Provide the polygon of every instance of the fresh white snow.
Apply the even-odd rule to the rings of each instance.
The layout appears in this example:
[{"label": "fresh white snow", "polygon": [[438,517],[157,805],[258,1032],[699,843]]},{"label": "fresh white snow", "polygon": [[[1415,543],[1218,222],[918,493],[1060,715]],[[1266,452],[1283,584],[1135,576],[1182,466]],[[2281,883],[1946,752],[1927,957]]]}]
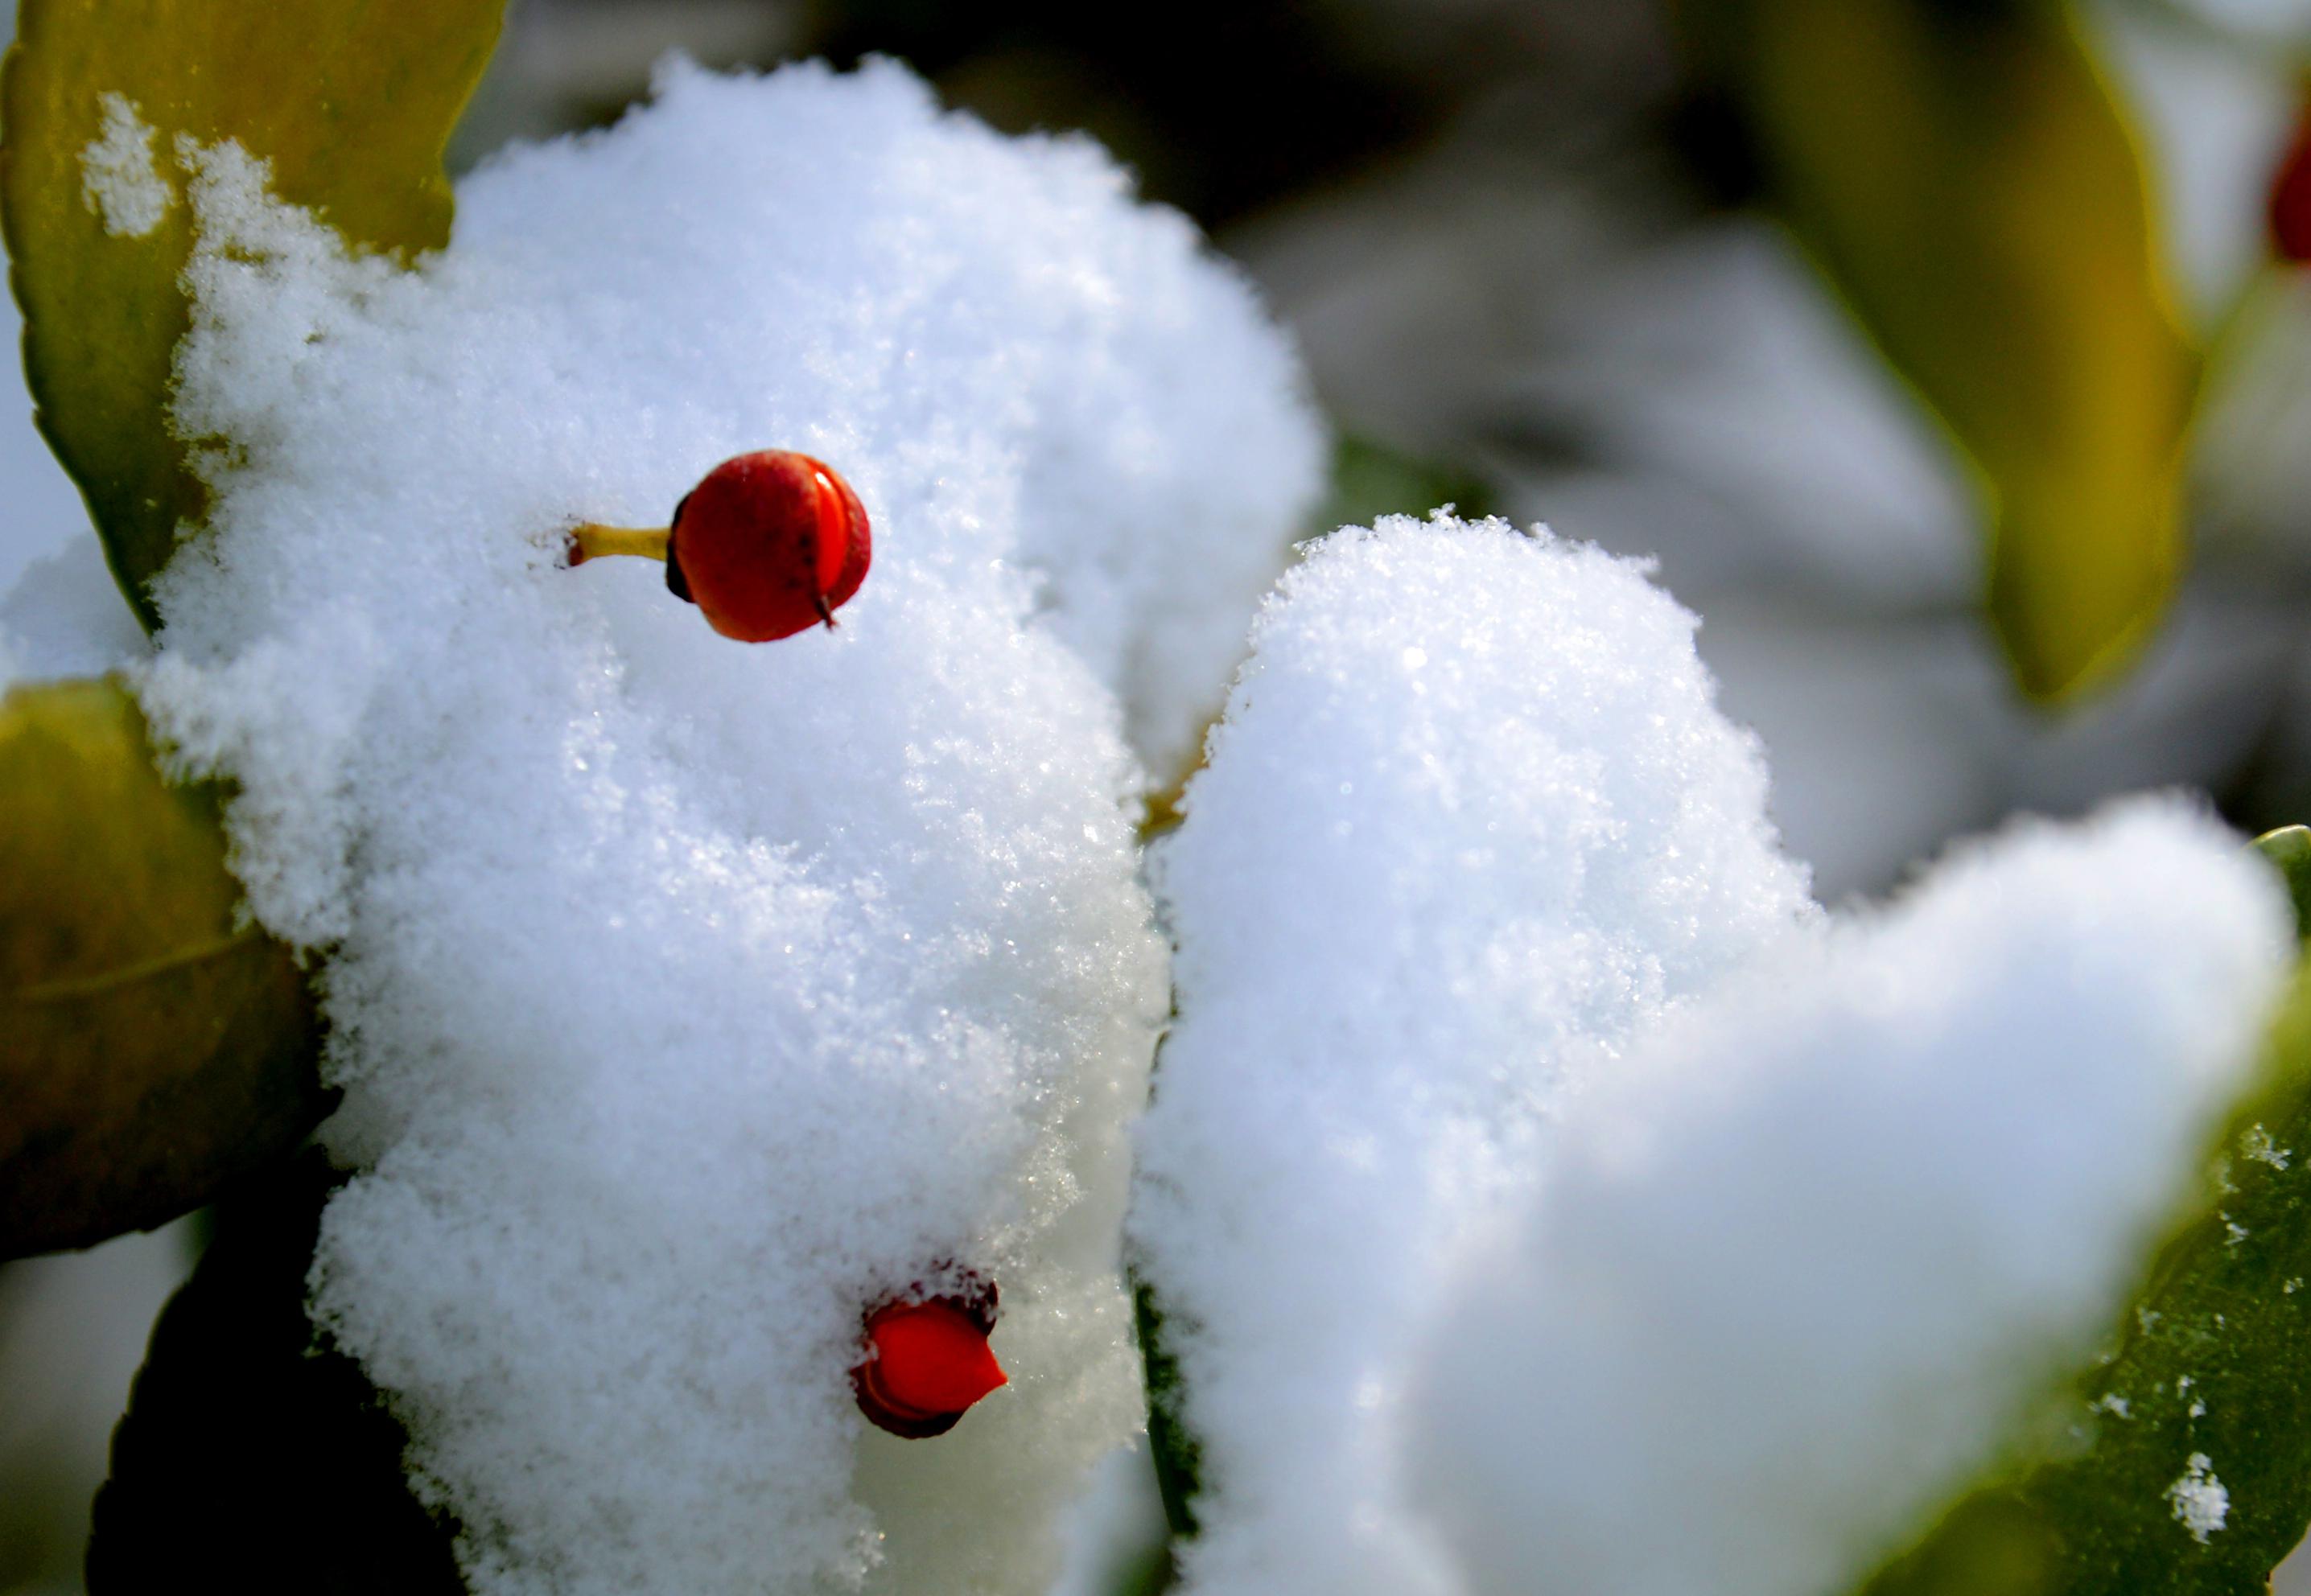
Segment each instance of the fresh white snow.
[{"label": "fresh white snow", "polygon": [[[1955,852],[1889,911],[1857,917],[1681,1014],[1569,1114],[1552,1161],[1522,1212],[1465,1254],[1417,1382],[1413,1468],[1476,1596],[1537,1590],[1799,1596],[1843,1588],[1924,1527],[1936,1505],[1992,1458],[2007,1426],[2108,1333],[2163,1222],[2193,1189],[2222,1115],[2241,1085],[2292,950],[2291,922],[2274,874],[2225,829],[2179,802],[2131,801],[2078,828],[2031,823]],[[2170,1494],[2176,1518],[2202,1540],[2221,1523],[2225,1496],[2201,1461]]]},{"label": "fresh white snow", "polygon": [[[2091,1349],[2237,1089],[2293,945],[2283,894],[2231,835],[2180,800],[2133,800],[2078,827],[2029,823],[1955,852],[1889,908],[1824,916],[1776,838],[1757,742],[1721,716],[1686,612],[1640,563],[1504,523],[1395,517],[1320,541],[1267,602],[1179,829],[1140,872],[1138,794],[1184,766],[1317,482],[1325,447],[1291,352],[1239,278],[1084,140],[997,138],[892,65],[723,78],[671,63],[651,104],[606,132],[507,152],[463,184],[453,245],[413,273],[346,252],[231,145],[168,152],[201,230],[176,418],[219,491],[216,528],[165,574],[154,657],[83,538],[0,600],[0,678],[128,667],[179,768],[231,777],[233,862],[267,928],[323,955],[336,1155],[361,1171],[326,1214],[314,1309],[410,1425],[417,1488],[458,1515],[477,1592],[1047,1591],[1072,1496],[1139,1424],[1139,1374],[1116,1261],[1128,1198],[1135,1261],[1160,1295],[1204,1464],[1188,1596],[1818,1595],[1868,1569],[1984,1458],[2022,1403]],[[806,449],[845,473],[874,519],[875,566],[839,628],[756,647],[720,639],[641,561],[562,567],[560,530],[578,518],[651,525],[719,459],[763,446]],[[968,1269],[999,1282],[1007,1385],[935,1443],[868,1429],[847,1385],[865,1307]],[[114,95],[83,162],[88,201],[114,232],[146,232],[179,198],[134,105]],[[2163,1505],[2202,1543],[2225,1526],[2228,1488],[2196,1453]],[[1176,1002],[1150,1109],[1134,1132],[1157,1031]],[[2242,1151],[2283,1168],[2294,1155],[2254,1126]]]},{"label": "fresh white snow", "polygon": [[1812,919],[1801,871],[1779,853],[1764,813],[1766,778],[1754,742],[1719,716],[1693,645],[1694,619],[1648,581],[1644,566],[1508,525],[1394,518],[1323,541],[1264,611],[1206,769],[1188,787],[1186,823],[1158,854],[1159,886],[1176,951],[1177,1019],[1160,1056],[1154,1104],[1142,1125],[1134,1240],[1168,1314],[1208,1488],[1186,1566],[1196,1592],[1421,1592],[1452,1587],[1408,1504],[1399,1440],[1410,1353],[1432,1322],[1452,1245],[1531,1178],[1575,1081],[1660,1016]]},{"label": "fresh white snow", "polygon": [[118,237],[144,238],[157,229],[175,201],[174,190],[158,170],[154,143],[156,130],[143,119],[136,106],[119,93],[107,92],[99,97],[103,121],[99,137],[89,143],[81,153],[83,200],[90,211],[99,216],[108,234]]},{"label": "fresh white snow", "polygon": [[[1059,1507],[1138,1422],[1138,1375],[1116,1262],[1133,1115],[1168,992],[1133,835],[1143,776],[1124,740],[1127,710],[1151,759],[1187,742],[1313,484],[1322,449],[1284,341],[1179,217],[1131,204],[1124,177],[1086,142],[999,139],[891,65],[720,79],[679,64],[615,130],[507,154],[463,184],[453,245],[414,273],[345,256],[325,228],[265,198],[262,170],[234,148],[178,147],[201,230],[177,421],[214,452],[217,535],[180,555],[157,588],[167,627],[143,699],[183,765],[232,776],[234,863],[270,930],[327,952],[328,1074],[347,1091],[327,1140],[362,1171],[328,1209],[314,1276],[318,1318],[359,1357],[410,1427],[418,1483],[467,1526],[462,1552],[479,1591],[1041,1590],[1057,1567]],[[755,648],[719,638],[641,561],[561,568],[558,530],[576,518],[657,523],[719,458],[760,446],[803,448],[843,471],[874,517],[875,567],[839,627]],[[847,1386],[863,1310],[882,1295],[964,1268],[999,1282],[1007,1386],[936,1443],[869,1433]]]},{"label": "fresh white snow", "polygon": [[2174,1517],[2197,1543],[2203,1545],[2225,1526],[2229,1506],[2228,1492],[2211,1469],[2211,1459],[2205,1453],[2193,1453],[2186,1461],[2185,1472],[2171,1483],[2166,1494]]}]

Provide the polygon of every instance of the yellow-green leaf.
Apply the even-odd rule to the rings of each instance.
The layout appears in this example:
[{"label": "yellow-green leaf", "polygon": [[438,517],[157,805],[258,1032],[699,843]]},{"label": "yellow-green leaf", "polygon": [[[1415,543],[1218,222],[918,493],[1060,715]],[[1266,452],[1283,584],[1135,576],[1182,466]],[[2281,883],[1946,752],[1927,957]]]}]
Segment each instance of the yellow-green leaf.
[{"label": "yellow-green leaf", "polygon": [[2184,559],[2180,467],[2200,362],[2179,326],[2158,254],[2140,163],[2127,128],[2059,0],[1687,0],[1700,39],[1747,115],[1775,197],[1888,355],[1942,419],[1979,472],[1992,523],[1989,610],[2022,689],[2051,700],[2096,682],[2130,658],[2155,627],[2176,585]]},{"label": "yellow-green leaf", "polygon": [[501,20],[500,0],[19,0],[16,40],[0,82],[0,213],[25,325],[25,360],[40,428],[88,502],[118,579],[148,628],[155,619],[144,585],[169,559],[180,521],[199,521],[205,499],[166,420],[173,351],[189,320],[179,275],[189,256],[193,231],[174,152],[176,139],[233,140],[272,163],[275,192],[321,214],[354,245],[405,256],[445,243],[452,208],[440,156],[450,129],[489,56]]},{"label": "yellow-green leaf", "polygon": [[92,1243],[126,1229],[155,1225],[207,1201],[235,1176],[294,1146],[318,1120],[324,1103],[315,1068],[318,1022],[304,976],[284,947],[240,920],[240,888],[227,870],[214,787],[170,785],[155,770],[141,712],[112,681],[69,681],[19,687],[0,698],[0,1258]]},{"label": "yellow-green leaf", "polygon": [[2279,871],[2287,886],[2296,915],[2298,937],[2311,939],[2311,828],[2295,825],[2276,828],[2255,838],[2254,846]]},{"label": "yellow-green leaf", "polygon": [[2152,1261],[2135,1298],[2111,1329],[2105,1354],[2052,1394],[2044,1410],[2019,1424],[2007,1455],[1907,1551],[1861,1587],[1862,1596],[2261,1596],[2270,1573],[2311,1524],[2311,964],[2272,1031],[2262,1074],[2211,1158],[2206,1190]]}]

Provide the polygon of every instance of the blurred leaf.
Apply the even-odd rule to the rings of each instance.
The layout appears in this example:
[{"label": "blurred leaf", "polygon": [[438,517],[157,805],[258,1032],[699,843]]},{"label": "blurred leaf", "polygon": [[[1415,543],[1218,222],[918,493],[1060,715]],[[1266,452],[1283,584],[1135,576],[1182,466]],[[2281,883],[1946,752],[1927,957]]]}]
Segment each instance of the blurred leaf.
[{"label": "blurred leaf", "polygon": [[1142,1356],[1147,1406],[1150,1449],[1167,1522],[1175,1538],[1192,1538],[1199,1527],[1192,1504],[1199,1488],[1199,1444],[1179,1412],[1182,1394],[1176,1357],[1163,1345],[1164,1319],[1151,1286],[1134,1273],[1133,1281],[1136,1324]]},{"label": "blurred leaf", "polygon": [[2254,839],[2254,847],[2278,868],[2287,884],[2295,911],[2298,937],[2311,937],[2311,828],[2297,825],[2273,829]]},{"label": "blurred leaf", "polygon": [[[144,585],[169,559],[179,521],[200,521],[206,500],[165,417],[174,348],[189,322],[179,276],[190,254],[193,230],[173,151],[180,134],[208,143],[230,137],[272,163],[276,194],[318,211],[353,244],[405,256],[446,243],[452,204],[440,155],[452,125],[489,56],[501,22],[501,0],[21,0],[0,95],[0,204],[16,296],[24,311],[26,369],[41,429],[88,501],[118,580],[148,629],[156,621]],[[158,134],[151,147],[174,201],[142,235],[112,231],[86,186],[83,154],[106,136],[106,95],[117,96]]]},{"label": "blurred leaf", "polygon": [[1142,1557],[1124,1566],[1107,1586],[1112,1596],[1159,1596],[1176,1588],[1181,1580],[1173,1546],[1169,1540],[1147,1549]]},{"label": "blurred leaf", "polygon": [[1318,535],[1343,526],[1368,525],[1380,516],[1392,514],[1421,516],[1450,503],[1463,519],[1478,519],[1493,513],[1491,489],[1475,474],[1438,462],[1412,455],[1365,438],[1343,433],[1336,443],[1327,495],[1311,523],[1310,535]]},{"label": "blurred leaf", "polygon": [[1742,107],[1777,200],[1890,359],[1939,412],[1979,470],[1993,509],[1990,612],[2023,690],[2053,700],[2097,682],[2131,658],[2155,627],[2177,582],[2184,557],[2179,473],[2199,361],[2176,325],[2132,139],[2058,0],[1685,0],[1696,39]]},{"label": "blurred leaf", "polygon": [[450,1548],[456,1527],[436,1519],[410,1495],[400,1463],[406,1438],[356,1364],[318,1341],[305,1312],[306,1283],[321,1210],[335,1180],[318,1157],[308,1155],[221,1205],[215,1236],[192,1278],[164,1307],[113,1441],[111,1476],[96,1498],[86,1584],[92,1596],[130,1596],[201,1588],[335,1596],[448,1596],[464,1590]]},{"label": "blurred leaf", "polygon": [[[1955,1504],[1919,1544],[1860,1588],[1865,1596],[2240,1596],[2264,1592],[2269,1574],[2311,1524],[2311,964],[2273,1026],[2261,1076],[2219,1143],[2202,1201],[2158,1253],[2141,1291],[2114,1331],[2105,1357],[2071,1380],[2019,1432],[2005,1462]],[[2219,1529],[2202,1524],[2202,1540],[2182,1516],[2183,1493],[2195,1482],[2227,1493]]]},{"label": "blurred leaf", "polygon": [[305,978],[284,947],[236,920],[241,890],[226,868],[214,787],[169,785],[154,769],[142,716],[129,695],[110,681],[21,686],[0,698],[0,1257],[91,1244],[130,1228],[153,1227],[209,1201],[226,1182],[297,1145],[325,1106],[315,1069],[318,1022]]}]

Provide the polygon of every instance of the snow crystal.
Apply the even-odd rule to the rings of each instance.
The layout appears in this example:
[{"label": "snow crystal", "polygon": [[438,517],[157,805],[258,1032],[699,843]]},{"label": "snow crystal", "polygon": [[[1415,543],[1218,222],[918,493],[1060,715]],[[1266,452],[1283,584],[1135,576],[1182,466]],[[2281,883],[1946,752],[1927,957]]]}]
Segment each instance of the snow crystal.
[{"label": "snow crystal", "polygon": [[2241,1138],[2242,1152],[2250,1159],[2264,1163],[2278,1170],[2284,1171],[2289,1168],[2292,1155],[2291,1149],[2278,1147],[2267,1129],[2259,1123],[2250,1126]]},{"label": "snow crystal", "polygon": [[1646,567],[1502,524],[1395,519],[1325,539],[1266,609],[1181,828],[1156,862],[1175,953],[1178,1018],[1161,1054],[1154,1106],[1142,1124],[1133,1236],[1181,1361],[1207,1489],[1186,1568],[1197,1591],[1411,1593],[1444,1588],[1435,1552],[1405,1513],[1396,1454],[1407,1357],[1436,1292],[1442,1254],[1460,1233],[1530,1177],[1575,1070],[1810,916],[1801,872],[1779,853],[1764,815],[1766,780],[1755,745],[1716,714],[1688,614],[1646,581]]},{"label": "snow crystal", "polygon": [[[481,1592],[795,1591],[864,1579],[868,1589],[1042,1590],[1057,1566],[1057,1512],[1092,1461],[1137,1427],[1139,1387],[1116,1260],[1133,1113],[1166,998],[1163,951],[1135,866],[1138,770],[1121,738],[1121,691],[1156,751],[1185,738],[1199,672],[1215,699],[1235,646],[1150,642],[1182,615],[1231,627],[1280,554],[1321,451],[1283,343],[1176,216],[1132,206],[1121,174],[1087,143],[996,138],[893,65],[723,79],[673,65],[653,105],[606,133],[511,153],[464,183],[453,246],[413,274],[345,256],[311,219],[264,200],[261,170],[233,147],[183,152],[202,229],[178,418],[187,437],[216,439],[217,535],[184,551],[155,588],[167,625],[144,699],[186,764],[232,775],[235,865],[271,930],[327,951],[328,1073],[347,1090],[327,1140],[364,1168],[326,1213],[316,1311],[409,1422],[420,1483],[463,1520],[467,1571]],[[807,449],[844,472],[874,518],[875,567],[837,629],[754,648],[719,638],[639,560],[559,568],[559,529],[579,517],[650,523],[724,455],[769,445]],[[867,1431],[846,1379],[868,1305],[967,1267],[999,1283],[1005,1387],[936,1442]]]},{"label": "snow crystal", "polygon": [[2275,877],[2219,826],[2176,803],[2136,800],[2077,828],[2033,824],[1954,854],[1898,906],[1791,950],[1677,1018],[1566,1117],[1551,1166],[1520,1220],[1471,1246],[1415,1389],[1419,1479],[1475,1593],[1554,1590],[1799,1596],[1850,1586],[1988,1459],[2015,1416],[2106,1334],[2160,1222],[2188,1190],[2246,1069],[2292,949],[2289,914]]},{"label": "snow crystal", "polygon": [[2175,1517],[2200,1545],[2207,1544],[2211,1535],[2225,1528],[2229,1503],[2228,1490],[2211,1470],[2211,1459],[2204,1453],[2193,1453],[2186,1461],[2185,1472],[2170,1484],[2165,1494]]},{"label": "snow crystal", "polygon": [[108,234],[118,237],[145,237],[157,229],[176,200],[172,187],[156,168],[153,143],[158,130],[144,121],[135,104],[115,91],[99,96],[102,117],[101,133],[81,152],[83,200],[90,212],[100,216]]}]

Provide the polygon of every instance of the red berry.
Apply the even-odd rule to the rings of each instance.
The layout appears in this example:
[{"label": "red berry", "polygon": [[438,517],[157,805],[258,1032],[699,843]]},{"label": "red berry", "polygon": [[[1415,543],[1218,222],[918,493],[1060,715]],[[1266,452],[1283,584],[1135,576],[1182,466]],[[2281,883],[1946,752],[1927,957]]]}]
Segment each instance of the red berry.
[{"label": "red berry", "polygon": [[2274,179],[2269,200],[2270,222],[2274,247],[2281,259],[2292,263],[2311,262],[2311,116],[2307,116],[2298,130]]},{"label": "red berry", "polygon": [[833,627],[833,612],[857,593],[871,561],[869,521],[856,494],[835,471],[810,456],[789,451],[764,450],[735,456],[711,470],[676,508],[667,554],[668,588],[698,605],[716,631],[739,641],[760,642],[787,638],[819,623]]},{"label": "red berry", "polygon": [[988,1344],[995,1316],[993,1288],[987,1285],[970,1293],[886,1303],[868,1314],[865,1333],[871,1355],[850,1370],[858,1403],[868,1419],[887,1431],[909,1438],[926,1438],[950,1430],[970,1407],[1008,1381]]}]

